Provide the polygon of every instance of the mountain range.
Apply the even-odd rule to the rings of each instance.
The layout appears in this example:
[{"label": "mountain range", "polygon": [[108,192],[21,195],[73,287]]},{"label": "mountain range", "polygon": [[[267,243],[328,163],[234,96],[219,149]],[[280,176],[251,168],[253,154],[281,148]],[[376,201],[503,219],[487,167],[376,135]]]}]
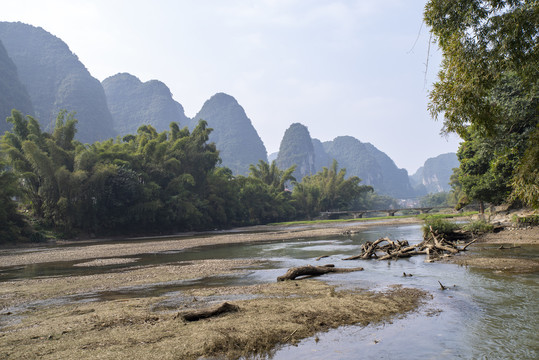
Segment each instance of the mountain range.
[{"label": "mountain range", "polygon": [[450,178],[453,173],[453,168],[459,167],[459,162],[456,153],[446,153],[433,158],[427,159],[422,167],[421,167],[409,178],[418,195],[425,195],[430,193],[445,192],[451,191]]},{"label": "mountain range", "polygon": [[[166,130],[173,121],[192,130],[200,120],[205,120],[213,130],[209,140],[215,142],[224,166],[228,167],[236,174],[248,174],[250,164],[256,164],[259,160],[268,161],[266,148],[243,108],[234,97],[220,92],[211,96],[193,118],[187,117],[181,104],[175,100],[166,84],[158,80],[143,82],[132,74],[120,73],[109,77],[101,82],[94,78],[63,41],[41,28],[17,22],[0,22],[0,117],[7,118],[13,108],[37,118],[44,130],[50,130],[54,127],[56,116],[61,109],[76,113],[78,122],[76,138],[83,143],[90,143],[133,133],[142,125],[150,125],[160,132]],[[284,134],[278,154],[271,154],[281,169],[296,165],[295,177],[299,180],[303,177],[330,165],[334,158],[349,174],[360,177],[364,184],[372,185],[378,193],[398,197],[410,197],[420,193],[445,190],[449,172],[443,158],[426,162],[421,171],[409,177],[405,169],[399,169],[387,155],[371,144],[362,142],[350,136],[341,136],[326,142],[311,138],[307,127],[295,122]],[[12,126],[3,121],[0,125],[1,134]]]}]

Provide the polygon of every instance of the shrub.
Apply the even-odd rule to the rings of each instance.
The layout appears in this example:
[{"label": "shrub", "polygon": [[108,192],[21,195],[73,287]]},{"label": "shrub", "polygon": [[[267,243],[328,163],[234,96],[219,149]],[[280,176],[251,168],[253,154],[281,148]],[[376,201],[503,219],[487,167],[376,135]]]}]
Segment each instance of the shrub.
[{"label": "shrub", "polygon": [[458,224],[439,218],[427,218],[423,227],[423,237],[426,238],[429,236],[431,227],[434,232],[435,232],[441,235],[449,234],[461,228]]},{"label": "shrub", "polygon": [[492,232],[494,228],[494,226],[484,220],[477,220],[464,225],[462,228],[465,230],[475,234],[483,233]]},{"label": "shrub", "polygon": [[515,214],[512,218],[513,221],[517,227],[535,226],[539,226],[539,215],[534,215],[524,216],[520,217],[516,215]]}]

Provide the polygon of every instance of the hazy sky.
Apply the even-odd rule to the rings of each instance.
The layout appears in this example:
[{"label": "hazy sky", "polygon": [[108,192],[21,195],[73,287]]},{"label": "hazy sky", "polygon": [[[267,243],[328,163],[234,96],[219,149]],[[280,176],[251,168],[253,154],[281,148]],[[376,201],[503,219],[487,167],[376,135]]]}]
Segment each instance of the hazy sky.
[{"label": "hazy sky", "polygon": [[[442,123],[431,120],[427,110],[428,89],[436,77],[441,56],[433,44],[428,55],[429,37],[428,29],[421,24],[425,0],[156,0],[148,1],[130,0],[19,0],[1,3],[0,8],[0,21],[19,21],[43,28],[64,41],[86,66],[92,75],[100,80],[120,72],[129,72],[144,81],[155,79],[163,81],[171,90],[174,98],[183,105],[187,116],[193,117],[207,99],[217,92],[224,92],[235,97],[245,110],[262,139],[269,153],[277,151],[284,132],[293,122],[300,122],[308,127],[312,137],[325,141],[341,135],[351,135],[363,142],[369,142],[388,154],[400,168],[406,168],[411,175],[429,157],[457,150],[458,138],[454,136],[447,139],[439,135]],[[427,60],[429,65],[425,76]]]}]

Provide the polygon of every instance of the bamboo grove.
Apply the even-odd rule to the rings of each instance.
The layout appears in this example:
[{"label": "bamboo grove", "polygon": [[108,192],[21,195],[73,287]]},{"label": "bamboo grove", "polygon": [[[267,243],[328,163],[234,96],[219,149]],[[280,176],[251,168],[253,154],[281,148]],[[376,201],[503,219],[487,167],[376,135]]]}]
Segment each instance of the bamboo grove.
[{"label": "bamboo grove", "polygon": [[2,201],[0,208],[0,243],[35,234],[32,229],[24,228],[21,212],[40,229],[52,229],[64,236],[118,234],[154,234],[258,224],[309,217],[329,207],[345,208],[373,190],[370,186],[361,185],[358,177],[345,178],[346,170],[337,170],[337,164],[298,183],[292,176],[294,168],[282,170],[263,161],[251,166],[249,176],[234,176],[228,168],[220,167],[219,153],[214,143],[208,142],[211,130],[203,120],[191,131],[171,122],[169,130],[159,133],[151,126],[141,126],[135,134],[86,145],[75,140],[77,121],[72,114],[61,110],[52,133],[43,132],[37,119],[14,110],[7,121],[13,124],[12,130],[5,133],[1,139],[0,194]]}]

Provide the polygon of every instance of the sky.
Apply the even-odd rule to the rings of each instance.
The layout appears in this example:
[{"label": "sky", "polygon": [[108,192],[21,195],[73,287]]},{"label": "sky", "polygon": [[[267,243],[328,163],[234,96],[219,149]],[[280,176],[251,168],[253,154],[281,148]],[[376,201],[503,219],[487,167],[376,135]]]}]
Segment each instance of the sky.
[{"label": "sky", "polygon": [[437,76],[442,55],[435,44],[429,45],[429,31],[422,21],[425,0],[89,0],[18,0],[0,3],[0,21],[17,21],[41,27],[64,41],[93,75],[101,81],[120,72],[128,72],[143,81],[160,80],[169,87],[175,100],[182,104],[188,117],[194,117],[206,100],[216,93],[223,92],[233,96],[245,110],[265,145],[269,154],[277,151],[285,130],[293,123],[298,122],[308,127],[311,137],[326,141],[345,135],[353,136],[362,142],[369,142],[391,157],[399,168],[406,168],[411,176],[428,158],[457,150],[459,141],[457,136],[441,137],[442,120],[434,121],[427,110],[429,90]]}]

